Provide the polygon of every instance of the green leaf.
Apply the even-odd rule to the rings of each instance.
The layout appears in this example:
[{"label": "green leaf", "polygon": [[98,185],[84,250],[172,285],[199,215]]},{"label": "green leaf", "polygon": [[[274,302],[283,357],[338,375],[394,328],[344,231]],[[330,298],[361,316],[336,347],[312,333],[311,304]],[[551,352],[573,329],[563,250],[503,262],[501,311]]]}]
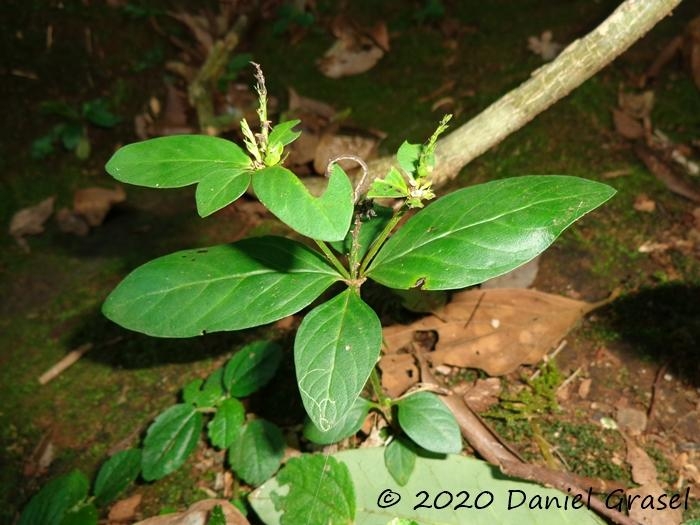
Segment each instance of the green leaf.
[{"label": "green leaf", "polygon": [[397,437],[384,448],[384,459],[386,467],[395,482],[402,486],[407,484],[414,469],[417,455],[413,449],[412,444],[401,437]]},{"label": "green leaf", "polygon": [[407,173],[412,175],[416,172],[422,149],[422,144],[411,144],[404,140],[397,153],[397,160],[401,168]]},{"label": "green leaf", "polygon": [[197,405],[197,399],[199,396],[201,391],[201,387],[204,383],[204,380],[200,378],[191,381],[186,384],[182,392],[183,401],[190,404]]},{"label": "green leaf", "polygon": [[247,189],[250,183],[251,177],[251,172],[244,168],[226,168],[213,170],[203,177],[197,186],[195,197],[198,213],[202,218],[212,214],[230,204],[239,198]]},{"label": "green leaf", "polygon": [[396,403],[398,410],[398,419],[400,427],[418,445],[429,451],[439,453],[457,453],[461,451],[462,447],[461,433],[454,416],[440,399],[436,395],[429,392],[420,392],[402,399]]},{"label": "green leaf", "polygon": [[381,249],[367,271],[368,276],[386,286],[405,289],[419,287],[429,290],[441,290],[463,288],[503,274],[527,262],[546,249],[566,227],[610,198],[616,191],[603,184],[569,176],[525,176],[496,181],[459,190],[438,200],[413,216]]},{"label": "green leaf", "polygon": [[80,120],[81,116],[76,109],[64,102],[60,101],[46,101],[40,103],[39,108],[40,112],[45,115],[54,115],[62,117],[67,120]]},{"label": "green leaf", "polygon": [[281,122],[272,128],[268,138],[268,143],[272,145],[279,144],[285,146],[296,140],[301,134],[301,132],[292,130],[294,126],[298,125],[301,121],[297,119],[289,121]]},{"label": "green leaf", "polygon": [[109,296],[103,306],[103,313],[111,320],[129,329],[160,337],[190,337],[208,332],[243,329],[272,322],[301,310],[315,299],[327,288],[342,277],[320,255],[301,244],[281,237],[259,237],[242,240],[234,244],[182,251],[153,260],[137,269],[127,276]]},{"label": "green leaf", "polygon": [[86,160],[90,156],[91,150],[91,145],[89,140],[87,136],[82,135],[79,140],[75,148],[75,154],[78,159],[82,160]]},{"label": "green leaf", "polygon": [[280,429],[274,424],[262,419],[256,419],[246,424],[238,438],[229,449],[229,463],[238,476],[250,485],[260,485],[275,473],[279,467],[283,457],[285,444],[283,435]]},{"label": "green leaf", "polygon": [[79,505],[69,510],[64,516],[59,525],[98,525],[98,511],[94,504],[88,502],[87,504]]},{"label": "green leaf", "polygon": [[215,505],[212,510],[207,521],[207,525],[227,525],[226,517],[224,513],[221,505]]},{"label": "green leaf", "polygon": [[202,430],[202,415],[189,404],[178,404],[170,407],[158,416],[148,430],[143,443],[142,468],[143,477],[147,482],[162,478],[180,467],[194,449]]},{"label": "green leaf", "polygon": [[372,184],[368,193],[367,197],[371,199],[378,198],[398,198],[407,197],[409,194],[409,189],[407,183],[404,178],[396,168],[392,167],[384,179],[375,179]]},{"label": "green leaf", "polygon": [[31,147],[31,159],[40,160],[50,155],[54,152],[54,145],[55,138],[53,133],[49,133],[33,141]]},{"label": "green leaf", "polygon": [[110,111],[105,100],[101,99],[97,99],[84,103],[82,109],[84,117],[91,123],[97,126],[107,128],[113,127],[119,123],[121,119]]},{"label": "green leaf", "polygon": [[208,424],[208,435],[212,445],[218,448],[228,448],[235,440],[238,436],[245,420],[245,410],[241,402],[236,399],[225,399],[217,409],[215,416]]},{"label": "green leaf", "polygon": [[64,148],[69,151],[73,151],[77,149],[84,138],[84,129],[82,125],[78,123],[74,124],[67,124],[61,127],[60,136]]},{"label": "green leaf", "polygon": [[[346,466],[355,489],[354,498],[356,509],[353,523],[364,525],[384,525],[397,516],[426,525],[486,525],[515,523],[545,525],[604,525],[604,521],[587,508],[586,499],[575,501],[571,495],[503,475],[498,468],[470,457],[451,455],[443,459],[434,459],[418,456],[410,479],[404,487],[398,486],[386,469],[383,459],[384,448],[366,448],[344,451],[331,455],[329,461],[334,458]],[[251,494],[249,500],[256,513],[264,519],[266,525],[283,524],[282,510],[274,507],[291,490],[278,479],[279,475]],[[326,478],[318,474],[309,481],[309,485],[315,488]],[[334,501],[332,497],[318,497],[314,508]],[[548,497],[550,502],[549,508],[544,508]],[[527,498],[521,505],[523,494]],[[296,523],[306,523],[304,518]]]},{"label": "green leaf", "polygon": [[58,477],[49,482],[36,494],[32,498],[24,509],[19,520],[19,525],[36,525],[41,524],[60,525],[69,510],[76,506],[87,497],[89,488],[89,481],[82,472],[75,470],[67,474]]},{"label": "green leaf", "polygon": [[[362,259],[367,252],[371,244],[391,219],[394,213],[392,209],[388,207],[373,204],[368,217],[363,217],[358,240],[359,244],[358,259]],[[350,254],[353,242],[352,231],[352,227],[343,241],[338,241],[330,243],[333,248],[338,252],[344,255]]]},{"label": "green leaf", "polygon": [[250,166],[250,159],[240,147],[230,141],[215,137],[200,135],[176,135],[165,137],[161,137],[125,146],[118,150],[107,163],[105,169],[116,179],[126,183],[155,188],[175,188],[189,185],[202,180],[213,171],[220,173],[226,170],[237,172]]},{"label": "green leaf", "polygon": [[335,525],[359,523],[354,521],[355,515],[355,491],[350,474],[346,466],[331,456],[317,454],[291,458],[280,472],[276,479],[279,484],[289,486],[288,493],[284,496],[274,498],[275,507],[283,512],[280,521],[280,525],[326,525],[331,524]]},{"label": "green leaf", "polygon": [[344,239],[349,229],[353,213],[353,188],[347,176],[336,163],[331,170],[331,174],[326,191],[318,198],[312,195],[297,176],[287,169],[280,166],[268,167],[254,172],[252,180],[255,194],[266,207],[283,222],[301,234],[316,239],[326,241],[336,241]]},{"label": "green leaf", "polygon": [[95,480],[93,492],[98,506],[105,506],[115,500],[119,495],[123,491],[136,479],[140,472],[141,468],[141,449],[128,449],[116,453],[103,464],[100,469]]},{"label": "green leaf", "polygon": [[210,408],[218,405],[223,399],[225,392],[223,381],[223,369],[219,368],[212,372],[206,381],[196,380],[187,384],[183,391],[183,398],[185,402],[190,403],[199,408]]},{"label": "green leaf", "polygon": [[245,397],[262,388],[274,375],[282,358],[282,350],[280,346],[270,341],[256,341],[241,348],[229,361],[224,368],[223,383],[232,396],[239,397]]},{"label": "green leaf", "polygon": [[357,433],[362,426],[366,418],[371,407],[371,403],[362,397],[358,397],[352,407],[340,421],[330,429],[325,432],[321,430],[311,421],[307,420],[303,429],[303,433],[306,438],[314,443],[324,445],[336,443]]},{"label": "green leaf", "polygon": [[339,423],[353,407],[379,357],[382,336],[380,322],[376,314],[359,296],[355,290],[348,289],[336,297],[312,310],[304,319],[297,332],[294,351],[297,380],[303,403],[312,421],[321,431],[326,432]]}]

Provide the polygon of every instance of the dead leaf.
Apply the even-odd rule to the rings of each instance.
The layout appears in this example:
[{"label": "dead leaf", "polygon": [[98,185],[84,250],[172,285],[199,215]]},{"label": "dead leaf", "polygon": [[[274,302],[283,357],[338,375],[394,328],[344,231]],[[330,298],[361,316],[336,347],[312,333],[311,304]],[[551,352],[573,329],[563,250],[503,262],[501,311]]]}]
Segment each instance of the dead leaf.
[{"label": "dead leaf", "polygon": [[529,288],[534,282],[538,274],[540,256],[538,256],[527,263],[501,276],[488,280],[481,284],[481,289],[508,288]]},{"label": "dead leaf", "polygon": [[366,29],[360,28],[343,17],[337,17],[334,21],[332,29],[337,39],[335,42],[317,62],[320,72],[330,78],[339,78],[364,73],[373,67],[389,49],[389,40],[388,31],[385,24],[381,22],[370,28]]},{"label": "dead leaf", "polygon": [[469,389],[464,395],[464,400],[473,411],[481,413],[487,410],[491,407],[499,402],[499,398],[501,391],[501,380],[498,378],[485,378],[483,379],[478,379],[472,388]]},{"label": "dead leaf", "polygon": [[118,501],[113,504],[109,510],[108,519],[110,524],[121,523],[132,523],[136,516],[136,512],[142,501],[142,495],[138,493],[126,498]]},{"label": "dead leaf", "polygon": [[27,235],[36,235],[44,232],[44,224],[53,212],[55,197],[52,196],[42,201],[38,204],[34,206],[25,208],[15,213],[11,220],[9,228],[9,233],[26,252],[29,252],[29,246],[24,238]]},{"label": "dead leaf", "polygon": [[641,120],[649,118],[654,105],[654,91],[648,90],[640,93],[624,92],[621,91],[618,95],[618,105],[623,112],[632,118]]},{"label": "dead leaf", "polygon": [[122,202],[126,200],[126,195],[121,185],[113,189],[95,187],[78,190],[74,193],[73,204],[73,209],[75,213],[84,217],[89,226],[97,226],[101,225],[107,214],[114,204]]},{"label": "dead leaf", "polygon": [[382,356],[378,364],[381,374],[382,385],[387,394],[393,398],[399,397],[415,384],[419,381],[419,371],[416,365],[414,357],[410,354],[406,353],[400,354],[387,354]]},{"label": "dead leaf", "polygon": [[695,202],[700,202],[700,189],[675,173],[667,164],[660,159],[648,148],[642,145],[638,145],[633,149],[637,155],[644,163],[649,171],[651,171],[659,180],[665,184],[668,189],[677,194],[687,198]]},{"label": "dead leaf", "polygon": [[[647,423],[647,416],[645,412],[634,408],[619,408],[617,412],[616,419],[618,426],[632,436],[639,435],[646,429]],[[639,484],[641,482],[636,480]]]},{"label": "dead leaf", "polygon": [[528,49],[546,61],[551,61],[558,55],[562,48],[562,45],[554,41],[552,31],[547,30],[542,33],[540,37],[534,36],[528,37]]},{"label": "dead leaf", "polygon": [[656,207],[656,203],[645,194],[643,193],[636,196],[633,206],[634,209],[641,212],[651,213],[655,211]]},{"label": "dead leaf", "polygon": [[[322,135],[317,147],[314,158],[314,169],[317,173],[321,174],[325,173],[329,161],[343,155],[351,155],[359,157],[366,161],[376,153],[375,149],[378,143],[378,139],[356,135],[335,135],[330,133],[326,133]],[[338,163],[344,170],[348,171],[357,167],[357,163],[349,160],[342,160]]]},{"label": "dead leaf", "polygon": [[643,138],[645,135],[645,131],[643,126],[639,120],[632,117],[623,111],[615,108],[613,111],[613,120],[615,129],[624,139],[635,140]]},{"label": "dead leaf", "polygon": [[245,517],[238,509],[227,500],[223,499],[206,499],[195,503],[189,507],[186,511],[179,513],[153,517],[136,523],[135,525],[206,525],[210,514],[215,506],[220,505],[224,513],[227,525],[251,525]]},{"label": "dead leaf", "polygon": [[72,234],[79,236],[84,236],[88,234],[89,230],[89,226],[83,218],[67,208],[61,208],[56,214],[55,218],[57,222],[60,232]]},{"label": "dead leaf", "polygon": [[410,344],[416,330],[433,330],[439,333],[435,351],[429,354],[433,365],[446,364],[460,367],[481,368],[491,375],[501,375],[513,372],[520,364],[536,364],[584,315],[602,304],[592,304],[532,290],[512,289],[494,289],[490,290],[469,290],[456,294],[451,302],[431,316],[426,317],[408,325],[398,325],[385,328],[383,332],[388,353],[394,353]]}]

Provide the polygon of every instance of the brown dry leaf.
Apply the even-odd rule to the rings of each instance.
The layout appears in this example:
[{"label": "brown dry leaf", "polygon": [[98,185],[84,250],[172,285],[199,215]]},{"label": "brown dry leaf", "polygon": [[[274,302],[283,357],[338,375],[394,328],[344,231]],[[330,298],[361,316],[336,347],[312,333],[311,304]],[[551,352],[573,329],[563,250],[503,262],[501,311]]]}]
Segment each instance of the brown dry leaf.
[{"label": "brown dry leaf", "polygon": [[655,211],[656,207],[655,201],[649,198],[647,194],[642,193],[636,196],[633,206],[634,209],[641,212],[651,213]]},{"label": "brown dry leaf", "polygon": [[522,364],[533,364],[539,361],[584,315],[600,305],[575,300],[532,290],[514,289],[495,289],[491,290],[469,290],[456,294],[451,302],[431,316],[426,317],[409,325],[398,325],[385,328],[383,333],[389,353],[394,353],[411,343],[415,330],[433,330],[438,332],[438,341],[434,352],[428,354],[433,365],[446,364],[453,366],[484,369],[489,375],[503,375],[513,371]]},{"label": "brown dry leaf", "polygon": [[112,189],[94,187],[78,190],[74,193],[73,206],[74,212],[84,217],[88,224],[93,227],[101,225],[109,211],[114,204],[122,202],[127,198],[122,186],[118,186]]},{"label": "brown dry leaf", "polygon": [[639,120],[632,117],[623,111],[617,109],[613,109],[613,120],[616,132],[626,139],[633,140],[639,139],[644,137],[645,133],[644,127]]},{"label": "brown dry leaf", "polygon": [[649,90],[640,93],[620,92],[618,95],[618,103],[621,110],[632,118],[641,120],[649,118],[654,105],[654,92]]},{"label": "brown dry leaf", "polygon": [[359,74],[367,71],[373,67],[389,49],[389,39],[387,27],[382,21],[368,29],[362,29],[342,17],[337,17],[333,24],[333,33],[337,37],[336,41],[317,62],[319,69],[324,75],[330,78],[339,78]]},{"label": "brown dry leaf", "polygon": [[382,356],[378,364],[381,372],[382,385],[388,395],[394,398],[398,397],[404,393],[419,380],[419,371],[416,365],[414,357],[411,354],[403,353],[401,354],[387,354]]},{"label": "brown dry leaf", "polygon": [[293,88],[289,88],[289,112],[296,116],[303,115],[309,116],[313,115],[326,121],[324,125],[333,119],[337,112],[331,105],[319,100],[299,95]]},{"label": "brown dry leaf", "polygon": [[25,251],[29,252],[29,247],[24,237],[27,235],[36,235],[44,232],[44,224],[53,212],[55,197],[53,196],[42,201],[37,205],[25,208],[15,213],[10,222],[9,233]]},{"label": "brown dry leaf", "polygon": [[695,202],[700,202],[700,189],[675,173],[664,161],[660,159],[648,148],[638,144],[634,149],[637,156],[643,161],[647,168],[658,179],[665,184],[668,189],[677,194],[687,198]]},{"label": "brown dry leaf", "polygon": [[[314,170],[320,174],[324,174],[329,162],[329,161],[340,156],[354,155],[366,161],[374,156],[378,142],[378,139],[356,135],[335,135],[330,133],[326,133],[322,135],[317,147],[314,158]],[[348,171],[357,167],[357,163],[350,160],[342,160],[338,163],[344,170]]]},{"label": "brown dry leaf", "polygon": [[532,36],[528,37],[528,49],[546,61],[551,61],[558,55],[562,48],[562,45],[554,41],[552,31],[547,30],[542,33],[540,37]]},{"label": "brown dry leaf", "polygon": [[537,276],[539,269],[539,264],[540,256],[534,257],[534,259],[510,272],[486,281],[480,285],[482,289],[501,288],[529,288],[534,282]]},{"label": "brown dry leaf", "polygon": [[127,498],[118,501],[113,504],[109,510],[108,519],[110,524],[132,523],[136,517],[136,512],[142,501],[142,495],[137,493]]},{"label": "brown dry leaf", "polygon": [[179,513],[153,517],[136,523],[135,525],[206,525],[210,513],[216,505],[220,505],[224,513],[227,525],[251,525],[245,517],[240,511],[227,500],[223,499],[206,499],[193,504],[186,511]]},{"label": "brown dry leaf", "polygon": [[501,390],[501,380],[498,378],[485,378],[483,379],[478,379],[474,385],[464,395],[464,400],[472,410],[479,413],[484,412],[494,405],[498,403]]}]

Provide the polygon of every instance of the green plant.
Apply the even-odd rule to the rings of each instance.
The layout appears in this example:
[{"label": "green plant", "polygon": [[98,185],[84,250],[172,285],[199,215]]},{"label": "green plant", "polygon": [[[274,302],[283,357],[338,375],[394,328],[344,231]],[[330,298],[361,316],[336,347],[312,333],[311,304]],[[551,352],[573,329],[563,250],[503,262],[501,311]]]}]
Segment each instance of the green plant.
[{"label": "green plant", "polygon": [[95,99],[84,103],[77,109],[64,102],[52,101],[42,103],[39,110],[44,114],[60,117],[62,121],[54,126],[47,134],[35,140],[31,147],[31,156],[35,159],[42,159],[53,153],[55,144],[60,143],[66,150],[74,152],[79,159],[83,160],[89,157],[91,147],[88,132],[88,126],[92,125],[104,128],[112,128],[122,120],[110,111],[108,104],[104,99]]}]

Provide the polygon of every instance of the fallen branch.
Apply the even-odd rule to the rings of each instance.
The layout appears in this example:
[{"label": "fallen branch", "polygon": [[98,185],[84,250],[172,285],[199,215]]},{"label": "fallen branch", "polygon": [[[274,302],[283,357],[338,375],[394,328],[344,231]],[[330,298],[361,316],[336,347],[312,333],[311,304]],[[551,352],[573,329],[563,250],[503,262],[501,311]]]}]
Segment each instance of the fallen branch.
[{"label": "fallen branch", "polygon": [[38,381],[43,386],[55,378],[68,368],[78,361],[84,354],[93,349],[94,345],[91,343],[86,343],[69,352],[68,354],[39,377]]}]

